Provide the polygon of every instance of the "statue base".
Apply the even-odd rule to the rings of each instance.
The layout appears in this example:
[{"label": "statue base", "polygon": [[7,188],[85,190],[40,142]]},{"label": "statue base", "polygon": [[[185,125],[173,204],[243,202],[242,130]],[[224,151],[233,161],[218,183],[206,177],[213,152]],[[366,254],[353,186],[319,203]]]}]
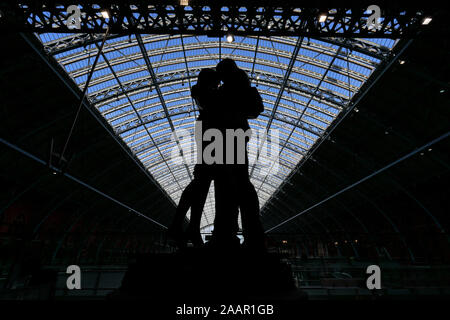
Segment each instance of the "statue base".
[{"label": "statue base", "polygon": [[210,248],[186,248],[175,253],[148,254],[136,257],[136,262],[130,265],[125,275],[120,289],[110,297],[114,299],[149,299],[153,301],[160,301],[186,304],[191,303],[251,303],[267,301],[280,302],[291,300],[306,299],[306,295],[296,288],[289,265],[281,261],[278,255],[269,253],[256,253],[242,249],[231,251],[220,251]]}]

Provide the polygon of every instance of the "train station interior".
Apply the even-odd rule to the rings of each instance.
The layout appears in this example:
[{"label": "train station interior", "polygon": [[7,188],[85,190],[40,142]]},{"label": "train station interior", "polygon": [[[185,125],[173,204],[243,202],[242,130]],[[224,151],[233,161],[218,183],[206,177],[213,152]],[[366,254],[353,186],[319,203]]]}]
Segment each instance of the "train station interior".
[{"label": "train station interior", "polygon": [[[372,21],[368,6],[297,6],[294,1],[207,2],[209,1],[100,1],[68,8],[70,2],[26,1],[0,4],[0,30],[3,42],[0,75],[0,184],[0,300],[100,300],[141,299],[156,294],[172,295],[172,289],[180,287],[179,301],[190,294],[183,286],[199,286],[200,298],[213,286],[229,295],[259,291],[270,301],[349,300],[399,300],[450,297],[449,140],[450,118],[450,56],[448,14],[438,9],[389,6],[388,2],[380,1],[381,19]],[[253,132],[276,134],[278,146],[274,153],[259,152],[258,145],[250,140],[249,156],[259,157],[260,165],[249,164],[249,177],[257,192],[267,251],[264,257],[223,252],[206,253],[190,244],[182,251],[166,236],[184,188],[192,181],[195,161],[173,159],[174,150],[190,150],[196,143],[191,138],[200,109],[190,93],[202,68],[214,68],[224,57],[235,60],[262,97],[264,112],[248,122]],[[212,239],[216,209],[213,184],[209,190],[200,225],[203,242]],[[381,275],[381,288],[368,286],[368,266],[377,266]],[[70,288],[68,266],[77,266],[81,271],[81,288]],[[239,219],[238,239],[243,240],[242,225]],[[189,135],[179,139],[181,131]]]}]

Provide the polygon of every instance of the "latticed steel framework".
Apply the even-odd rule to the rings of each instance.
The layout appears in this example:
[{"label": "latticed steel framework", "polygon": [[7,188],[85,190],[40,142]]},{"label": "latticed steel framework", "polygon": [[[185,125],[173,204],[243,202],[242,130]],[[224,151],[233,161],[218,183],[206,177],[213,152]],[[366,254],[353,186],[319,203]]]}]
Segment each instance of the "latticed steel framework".
[{"label": "latticed steel framework", "polygon": [[[240,68],[245,70],[263,97],[265,110],[257,119],[249,121],[252,129],[264,132],[276,129],[279,133],[279,159],[275,160],[264,153],[260,154],[261,160],[269,169],[263,172],[251,166],[251,179],[259,195],[260,205],[264,205],[340,114],[348,108],[352,99],[374,72],[379,65],[393,58],[392,50],[397,43],[393,39],[361,39],[288,37],[236,36],[233,42],[226,42],[223,38],[192,35],[134,35],[111,35],[107,39],[87,92],[89,103],[96,108],[108,122],[118,137],[126,143],[131,151],[174,201],[178,203],[181,193],[191,180],[194,163],[185,158],[178,162],[173,159],[173,150],[193,148],[194,140],[182,138],[172,133],[182,129],[193,135],[194,125],[198,112],[189,92],[201,69],[215,66],[222,58],[229,57],[235,60]],[[38,35],[47,54],[53,56],[78,86],[83,89],[102,38],[100,34],[65,34],[47,33]],[[213,225],[215,209],[213,191],[211,187],[202,221],[202,228]],[[250,142],[250,157],[255,157],[258,149],[253,138]],[[280,164],[275,171],[275,161]]]},{"label": "latticed steel framework", "polygon": [[0,27],[40,32],[73,32],[71,21],[76,20],[76,32],[87,33],[103,33],[109,27],[113,33],[166,34],[174,34],[187,33],[201,35],[208,34],[217,36],[227,32],[232,32],[237,35],[282,36],[328,36],[377,38],[382,37],[396,38],[415,35],[423,30],[421,23],[425,15],[430,13],[430,9],[402,8],[389,1],[378,1],[381,17],[379,28],[369,28],[368,20],[373,21],[366,2],[350,7],[334,3],[338,7],[325,5],[325,1],[313,3],[292,0],[278,1],[263,0],[231,1],[190,0],[188,5],[180,5],[180,0],[126,1],[83,1],[75,6],[80,14],[75,16],[70,15],[75,12],[67,8],[77,2],[70,0],[53,1],[49,0],[33,1],[23,0],[21,1],[0,3],[0,8],[6,21],[5,27],[0,20]]}]

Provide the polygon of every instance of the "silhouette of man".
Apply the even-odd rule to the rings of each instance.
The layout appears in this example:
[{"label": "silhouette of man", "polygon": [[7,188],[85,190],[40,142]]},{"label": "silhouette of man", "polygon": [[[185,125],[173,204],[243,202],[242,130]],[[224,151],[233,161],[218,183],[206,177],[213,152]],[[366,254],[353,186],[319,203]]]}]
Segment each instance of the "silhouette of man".
[{"label": "silhouette of man", "polygon": [[[250,127],[247,119],[256,117],[263,109],[262,101],[256,89],[251,87],[248,77],[244,70],[239,69],[233,59],[224,59],[215,67],[223,84],[219,89],[218,96],[221,110],[218,125],[224,137],[224,164],[216,166],[215,183],[216,215],[213,235],[216,241],[227,246],[236,244],[236,234],[238,230],[238,208],[240,208],[244,239],[244,246],[254,250],[264,250],[264,233],[259,218],[259,200],[255,189],[250,180],[248,169],[248,159],[247,146],[251,133]],[[237,133],[238,136],[229,134],[231,132]]]}]

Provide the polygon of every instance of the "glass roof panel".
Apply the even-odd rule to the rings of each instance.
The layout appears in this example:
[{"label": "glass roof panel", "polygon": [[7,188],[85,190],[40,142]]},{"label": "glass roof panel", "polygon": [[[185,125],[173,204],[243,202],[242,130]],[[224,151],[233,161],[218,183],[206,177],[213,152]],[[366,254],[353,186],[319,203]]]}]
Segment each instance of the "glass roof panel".
[{"label": "glass roof panel", "polygon": [[[359,51],[356,45],[350,50],[341,46],[331,38],[303,38],[298,53],[294,55],[298,38],[291,37],[248,37],[236,36],[234,42],[230,43],[218,38],[204,36],[172,35],[142,35],[145,52],[141,50],[135,35],[125,36],[109,35],[88,88],[88,99],[109,123],[119,138],[123,140],[174,201],[178,203],[183,190],[192,179],[195,156],[183,158],[175,157],[179,150],[195,150],[193,135],[194,123],[198,114],[197,107],[190,95],[190,90],[202,68],[213,67],[223,58],[230,57],[236,60],[239,67],[245,70],[263,98],[265,110],[258,118],[249,121],[253,134],[249,146],[249,159],[255,159],[261,146],[259,137],[269,130],[272,143],[278,142],[278,148],[263,149],[258,162],[250,165],[251,179],[255,186],[262,207],[313,145],[332,123],[381,62],[382,57],[370,56]],[[97,43],[84,46],[71,41],[73,34],[38,34],[44,46],[64,40],[66,47],[53,56],[78,86],[83,90],[102,38]],[[200,225],[209,230],[214,220],[214,205],[213,186],[211,186]],[[396,42],[390,39],[348,39],[349,42],[358,41],[372,46],[392,49]],[[156,84],[151,76],[150,67],[155,75]],[[292,70],[287,75],[288,65],[292,65]],[[149,67],[146,62],[146,56],[150,62]],[[180,144],[175,143],[178,137]]]}]

